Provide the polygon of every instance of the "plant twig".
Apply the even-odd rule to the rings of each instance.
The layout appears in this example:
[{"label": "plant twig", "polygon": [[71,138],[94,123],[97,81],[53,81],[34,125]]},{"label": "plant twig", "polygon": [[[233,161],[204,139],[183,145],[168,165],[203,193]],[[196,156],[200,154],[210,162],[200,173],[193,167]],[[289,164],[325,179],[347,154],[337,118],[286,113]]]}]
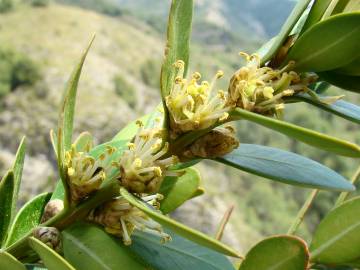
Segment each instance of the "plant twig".
[{"label": "plant twig", "polygon": [[[339,206],[341,204],[345,201],[349,194],[349,192],[342,192],[339,196],[335,204],[335,207]],[[356,171],[351,180],[351,183],[354,184],[355,184],[355,183],[360,177],[360,166],[359,166]]]},{"label": "plant twig", "polygon": [[288,231],[287,234],[292,235],[294,235],[297,231],[299,227],[303,221],[306,214],[310,208],[313,202],[319,191],[319,190],[316,189],[312,191],[300,210],[299,211],[296,218],[295,219]]},{"label": "plant twig", "polygon": [[222,219],[216,234],[215,239],[220,241],[222,239],[225,228],[229,220],[234,209],[234,205],[231,205],[227,210],[224,215]]}]

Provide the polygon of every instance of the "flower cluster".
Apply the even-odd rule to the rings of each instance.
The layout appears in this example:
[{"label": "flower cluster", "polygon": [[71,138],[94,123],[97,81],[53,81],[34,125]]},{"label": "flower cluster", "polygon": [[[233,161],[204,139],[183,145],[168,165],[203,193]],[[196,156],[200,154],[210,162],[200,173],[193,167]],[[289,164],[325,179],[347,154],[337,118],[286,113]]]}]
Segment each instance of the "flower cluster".
[{"label": "flower cluster", "polygon": [[199,83],[201,77],[200,73],[195,72],[190,80],[184,79],[184,62],[180,60],[175,63],[175,67],[177,70],[177,75],[173,87],[170,92],[170,95],[166,97],[166,104],[170,112],[170,121],[173,136],[192,130],[199,129],[205,129],[211,126],[218,121],[226,120],[228,116],[226,104],[226,93],[221,90],[216,90],[215,86],[216,80],[223,76],[223,72],[219,70],[211,82],[203,81]]},{"label": "flower cluster", "polygon": [[260,67],[260,58],[258,54],[249,55],[245,53],[241,53],[239,54],[246,58],[247,64],[236,72],[232,78],[230,83],[229,90],[228,105],[234,107],[239,107],[244,109],[250,111],[265,115],[274,115],[281,116],[284,108],[284,102],[283,98],[287,96],[291,96],[300,91],[308,91],[308,85],[314,82],[317,78],[316,76],[300,75],[291,70],[294,66],[295,62],[290,62],[280,70],[275,70],[269,67]]},{"label": "flower cluster", "polygon": [[131,192],[152,194],[157,192],[165,176],[176,176],[179,174],[168,170],[168,167],[177,163],[179,159],[175,156],[171,156],[163,159],[160,159],[167,154],[169,146],[167,142],[164,143],[162,138],[163,132],[161,128],[145,129],[141,121],[137,122],[139,129],[132,143],[128,143],[128,150],[125,151],[120,159],[119,165],[120,167],[120,178],[119,178],[121,185]]},{"label": "flower cluster", "polygon": [[[131,235],[135,229],[155,235],[160,237],[162,242],[171,241],[171,237],[167,234],[163,232],[161,225],[154,221],[140,210],[121,197],[119,197],[108,202],[96,209],[92,211],[88,218],[91,221],[102,225],[108,233],[115,235],[122,238],[125,245],[131,245]],[[157,195],[143,196],[142,195],[141,200],[156,211],[158,211],[160,205],[158,201],[162,199],[162,195],[156,194]]]},{"label": "flower cluster", "polygon": [[112,147],[108,146],[105,151],[96,159],[90,155],[88,151],[82,152],[77,151],[76,146],[72,145],[71,149],[65,153],[65,163],[67,170],[67,179],[69,187],[71,197],[71,201],[76,203],[83,199],[88,197],[92,193],[100,188],[100,187],[111,167],[115,165],[111,162],[113,154],[115,153],[116,149]]},{"label": "flower cluster", "polygon": [[185,150],[183,154],[186,158],[190,159],[198,157],[207,158],[214,158],[223,156],[231,152],[239,146],[239,142],[235,135],[235,129],[229,125],[224,127],[217,127],[198,139],[194,142]]}]

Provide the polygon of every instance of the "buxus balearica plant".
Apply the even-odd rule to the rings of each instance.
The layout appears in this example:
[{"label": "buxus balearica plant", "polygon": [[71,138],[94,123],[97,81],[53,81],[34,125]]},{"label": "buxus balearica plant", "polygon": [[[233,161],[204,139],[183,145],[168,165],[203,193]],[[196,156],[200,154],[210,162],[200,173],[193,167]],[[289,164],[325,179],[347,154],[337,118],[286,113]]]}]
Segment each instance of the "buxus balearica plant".
[{"label": "buxus balearica plant", "polygon": [[[317,148],[339,155],[352,158],[360,158],[360,146],[283,121],[284,108],[296,103],[308,103],[360,125],[360,108],[342,100],[342,96],[326,96],[326,90],[330,85],[360,93],[360,8],[358,0],[300,0],[278,34],[254,54],[240,53],[247,63],[232,74],[228,89],[220,90],[216,82],[224,75],[221,70],[208,80],[203,79],[200,73],[187,74],[193,7],[192,0],[173,0],[170,9],[165,54],[160,75],[162,103],[151,113],[128,124],[110,141],[94,146],[91,135],[85,131],[74,142],[72,136],[77,87],[82,67],[92,41],[76,66],[66,86],[61,105],[57,131],[50,133],[58,163],[60,180],[53,193],[40,194],[24,205],[19,212],[15,212],[25,153],[25,138],[21,141],[13,167],[9,169],[0,184],[0,269],[14,270],[33,269],[68,270],[138,270],[142,269],[171,270],[229,270],[233,269],[254,270],[355,269],[360,266],[360,197],[347,199],[360,173],[359,169],[351,181],[319,163],[297,154],[266,146],[241,143],[230,123],[237,121],[250,121]],[[275,181],[313,189],[288,232],[264,239],[243,255],[220,241],[227,218],[220,224],[217,237],[208,236],[170,219],[168,214],[187,201],[206,192],[200,185],[200,174],[191,166],[208,159]],[[319,190],[342,191],[336,205],[321,222],[308,244],[296,235],[298,228]]]}]

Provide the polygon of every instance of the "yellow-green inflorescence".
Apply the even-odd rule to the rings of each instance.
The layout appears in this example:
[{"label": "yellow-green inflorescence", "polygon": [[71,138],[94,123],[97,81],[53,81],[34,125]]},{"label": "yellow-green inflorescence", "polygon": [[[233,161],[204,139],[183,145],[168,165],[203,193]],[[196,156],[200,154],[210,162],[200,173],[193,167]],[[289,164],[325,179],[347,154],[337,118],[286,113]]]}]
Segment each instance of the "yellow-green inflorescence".
[{"label": "yellow-green inflorescence", "polygon": [[216,81],[223,76],[223,71],[218,71],[211,82],[204,81],[200,82],[201,77],[200,73],[195,72],[189,80],[184,77],[184,62],[180,60],[174,64],[177,74],[175,81],[169,95],[166,98],[166,104],[170,113],[170,123],[173,136],[193,130],[200,129],[205,129],[220,121],[226,120],[229,116],[226,104],[227,97],[225,91],[216,89]]},{"label": "yellow-green inflorescence", "polygon": [[72,145],[71,150],[67,151],[65,155],[65,163],[67,170],[67,178],[72,202],[76,203],[88,197],[92,193],[99,189],[102,183],[105,179],[108,173],[115,165],[111,162],[113,154],[115,153],[116,149],[110,146],[106,147],[106,150],[97,158],[92,157],[89,153],[89,149],[82,151],[78,151],[75,145]]},{"label": "yellow-green inflorescence", "polygon": [[[171,240],[171,237],[167,234],[163,232],[161,225],[150,218],[140,210],[121,197],[119,197],[108,202],[96,209],[92,211],[88,218],[89,220],[102,225],[108,233],[121,237],[125,245],[129,245],[132,243],[131,236],[135,229],[155,235],[161,238],[161,242],[165,242]],[[141,195],[141,200],[155,211],[159,211],[160,206],[159,201],[163,198],[159,193],[154,195]]]},{"label": "yellow-green inflorescence", "polygon": [[121,185],[131,192],[140,193],[152,194],[158,191],[165,176],[177,176],[179,173],[168,170],[169,166],[176,164],[178,162],[178,158],[174,156],[162,158],[168,152],[169,144],[163,141],[163,130],[160,128],[145,129],[142,122],[138,121],[139,129],[132,143],[128,143],[128,150],[125,151],[122,156],[119,163],[120,169],[120,179]]},{"label": "yellow-green inflorescence", "polygon": [[246,60],[246,66],[240,68],[232,77],[229,88],[228,105],[232,107],[238,107],[253,112],[265,115],[274,115],[281,117],[284,107],[284,97],[291,96],[298,92],[304,92],[308,91],[308,85],[316,81],[317,77],[313,75],[300,75],[293,71],[292,72],[295,62],[290,62],[281,69],[273,69],[269,67],[260,67],[260,56],[256,54],[250,55],[244,53],[240,53]]}]

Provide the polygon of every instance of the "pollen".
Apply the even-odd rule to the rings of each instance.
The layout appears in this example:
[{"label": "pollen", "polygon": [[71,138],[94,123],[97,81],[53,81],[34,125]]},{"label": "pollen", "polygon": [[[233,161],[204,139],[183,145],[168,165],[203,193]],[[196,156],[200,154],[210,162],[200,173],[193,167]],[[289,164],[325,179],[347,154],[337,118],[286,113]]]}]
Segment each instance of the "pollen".
[{"label": "pollen", "polygon": [[177,74],[175,78],[173,87],[170,92],[169,96],[166,97],[166,104],[170,113],[170,117],[171,133],[172,137],[176,137],[180,134],[193,130],[202,129],[206,129],[219,121],[223,121],[228,118],[224,116],[230,108],[226,106],[227,100],[227,94],[221,90],[216,90],[216,81],[225,75],[223,71],[218,71],[210,82],[206,81],[200,81],[201,77],[201,73],[197,72],[192,74],[191,79],[187,80],[184,77],[184,61],[178,61],[173,65],[177,70]]}]

